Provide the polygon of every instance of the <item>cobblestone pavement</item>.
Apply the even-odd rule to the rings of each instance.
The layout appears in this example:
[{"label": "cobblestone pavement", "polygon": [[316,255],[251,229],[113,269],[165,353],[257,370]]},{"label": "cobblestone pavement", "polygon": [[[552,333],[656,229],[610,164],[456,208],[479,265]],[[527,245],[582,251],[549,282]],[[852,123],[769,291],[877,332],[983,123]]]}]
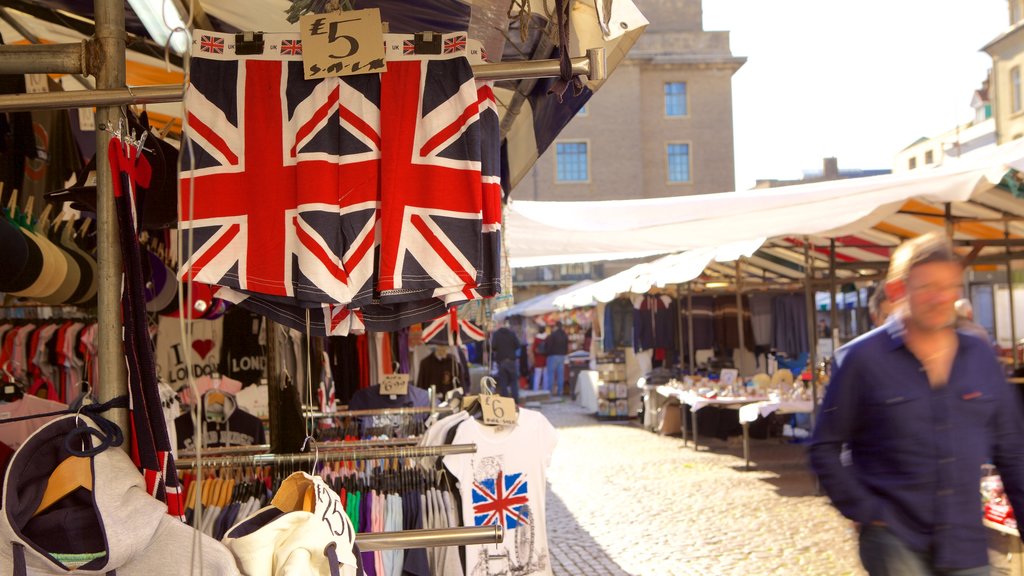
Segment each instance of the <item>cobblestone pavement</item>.
[{"label": "cobblestone pavement", "polygon": [[709,439],[698,453],[677,437],[662,437],[631,424],[600,422],[573,403],[544,404],[541,410],[559,430],[559,441],[548,475],[547,521],[553,568],[556,576],[809,575],[862,575],[851,526],[830,505],[824,496],[816,496],[813,480],[806,468],[803,447],[771,440],[751,441],[752,471],[743,471],[742,444]]}]

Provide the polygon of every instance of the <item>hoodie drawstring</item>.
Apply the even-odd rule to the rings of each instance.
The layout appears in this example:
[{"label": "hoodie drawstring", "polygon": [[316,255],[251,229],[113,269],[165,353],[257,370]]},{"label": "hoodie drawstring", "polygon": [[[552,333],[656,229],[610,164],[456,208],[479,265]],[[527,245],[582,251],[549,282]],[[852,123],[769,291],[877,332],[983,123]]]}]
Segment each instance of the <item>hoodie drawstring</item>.
[{"label": "hoodie drawstring", "polygon": [[331,576],[341,576],[340,572],[338,556],[336,551],[337,543],[332,542],[325,547],[324,554],[328,560]]},{"label": "hoodie drawstring", "polygon": [[[27,571],[24,547],[21,543],[14,542],[12,543],[13,553],[13,576],[27,576]],[[106,573],[106,576],[116,576],[116,570],[111,570]]]},{"label": "hoodie drawstring", "polygon": [[23,545],[15,542],[16,543],[12,543],[13,549],[13,576],[27,576],[27,572],[24,549]]}]

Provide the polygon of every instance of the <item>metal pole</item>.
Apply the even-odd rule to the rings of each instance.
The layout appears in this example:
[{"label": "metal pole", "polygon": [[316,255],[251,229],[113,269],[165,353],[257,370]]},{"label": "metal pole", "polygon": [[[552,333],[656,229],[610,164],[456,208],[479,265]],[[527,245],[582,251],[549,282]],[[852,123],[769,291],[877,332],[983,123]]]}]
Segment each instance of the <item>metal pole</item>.
[{"label": "metal pole", "polygon": [[[25,27],[4,8],[0,8],[0,18],[9,25],[19,34],[24,38],[33,44],[39,45],[42,44],[40,39]],[[93,83],[80,74],[72,74],[73,78],[86,89],[95,89]]]},{"label": "metal pole", "polygon": [[499,544],[503,542],[504,534],[502,525],[490,526],[411,530],[399,532],[362,533],[356,534],[355,541],[362,552],[413,548],[458,546],[471,545]]},{"label": "metal pole", "polygon": [[736,296],[737,322],[739,338],[739,347],[736,355],[738,359],[736,368],[740,370],[742,377],[742,371],[745,347],[745,339],[743,318],[744,312],[744,308],[742,304],[742,267],[741,262],[742,258],[737,258],[735,262],[736,280]]},{"label": "metal pole", "polygon": [[[64,74],[89,74],[87,53],[88,40],[77,43],[16,45],[0,45],[0,73],[7,74],[23,73]],[[106,68],[111,65],[100,56],[99,68]],[[99,48],[101,54],[106,55],[110,46],[101,44]],[[99,41],[100,19],[97,13],[97,41]],[[122,26],[120,46],[124,47],[124,31]],[[125,67],[122,58],[121,68]],[[104,0],[96,0],[98,4]],[[123,7],[120,12],[123,16]]]},{"label": "metal pole", "polygon": [[836,335],[838,330],[838,316],[836,289],[836,257],[835,253],[836,247],[836,243],[834,238],[830,239],[829,268],[830,318],[830,323],[831,331],[829,335],[833,342],[833,353],[837,345],[837,339]]},{"label": "metal pole", "polygon": [[951,239],[954,237],[954,220],[952,214],[952,207],[951,203],[947,202],[944,207],[944,211],[946,231],[947,236]]},{"label": "metal pole", "polygon": [[677,352],[679,356],[679,365],[681,369],[684,364],[683,335],[682,312],[682,288],[680,284],[676,284],[676,298],[677,314],[676,318],[677,330]]},{"label": "metal pole", "polygon": [[[95,383],[101,403],[128,393],[127,378],[123,346],[120,306],[122,283],[122,260],[113,193],[113,174],[109,168],[108,149],[111,134],[97,127],[116,122],[121,115],[118,107],[101,107],[96,111],[97,165],[97,247],[99,277],[98,282],[98,350],[100,361],[99,371],[100,383]],[[125,85],[126,63],[124,2],[120,0],[95,0],[95,44],[98,66],[96,73],[97,87],[101,89],[121,88]],[[108,417],[128,435],[129,422],[127,409],[111,410]],[[122,444],[125,451],[130,451],[129,441]]]},{"label": "metal pole", "polygon": [[687,284],[687,313],[688,335],[688,342],[689,366],[691,375],[695,374],[696,369],[694,339],[693,314],[692,298],[693,290],[692,282]]},{"label": "metal pole", "polygon": [[[816,410],[817,402],[816,377],[816,367],[817,347],[815,294],[813,287],[814,273],[814,261],[810,249],[810,238],[805,236],[804,241],[805,273],[805,307],[807,315],[808,344],[810,371],[810,382],[812,398],[812,405]],[[810,416],[812,430],[814,429],[816,418],[816,412],[812,409]]]},{"label": "metal pole", "polygon": [[183,96],[183,85],[169,85],[143,86],[129,88],[101,89],[85,91],[75,91],[29,94],[14,94],[0,96],[0,112],[76,108],[99,106],[115,106],[131,104],[150,104],[181,101]]},{"label": "metal pole", "polygon": [[[174,102],[182,100],[184,86],[175,84],[125,88],[122,74],[121,84],[117,86],[97,86],[101,90],[34,94],[0,95],[0,112],[11,111],[71,108]],[[557,77],[560,73],[558,60],[541,60],[524,62],[473,65],[474,74],[477,79],[498,80],[529,78]],[[593,79],[602,79],[606,74],[604,48],[594,48],[587,51],[587,56],[572,59],[574,73],[587,75]],[[37,55],[28,66],[28,58],[0,53],[0,73],[17,69],[7,64],[6,57],[18,62],[24,61],[23,69],[17,68],[19,73],[45,72],[54,73],[70,73],[83,71],[68,64],[61,64],[61,68],[53,69],[57,64],[44,66]],[[81,49],[80,45],[59,45],[19,46],[12,47],[50,50],[52,46],[65,46],[61,50]],[[121,41],[123,46],[124,34],[122,29]],[[102,90],[102,88],[115,88],[112,90]]]},{"label": "metal pole", "polygon": [[[1013,356],[1013,365],[1015,373],[1019,366],[1019,360],[1017,350],[1017,338],[1015,305],[1012,263],[1008,260],[1006,264],[1007,283],[1009,292],[1010,322],[1011,342],[1011,349]],[[1005,236],[1009,239],[1010,235],[1009,224],[1005,224]],[[1006,252],[1010,253],[1010,247],[1005,247]]]}]

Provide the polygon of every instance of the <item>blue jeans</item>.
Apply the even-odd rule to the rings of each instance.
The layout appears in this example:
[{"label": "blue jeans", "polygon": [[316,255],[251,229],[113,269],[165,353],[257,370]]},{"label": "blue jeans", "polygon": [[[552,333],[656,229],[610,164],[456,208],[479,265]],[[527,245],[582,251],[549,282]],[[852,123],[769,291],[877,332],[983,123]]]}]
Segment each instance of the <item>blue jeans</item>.
[{"label": "blue jeans", "polygon": [[548,391],[558,396],[562,396],[563,386],[564,366],[566,355],[548,355],[546,358],[545,378]]},{"label": "blue jeans", "polygon": [[513,398],[517,403],[519,399],[519,394],[517,361],[513,359],[502,360],[499,364],[497,377],[498,393],[502,396]]},{"label": "blue jeans", "polygon": [[946,570],[933,568],[929,554],[913,551],[886,527],[875,525],[868,525],[861,528],[859,540],[859,551],[862,564],[871,576],[989,576],[990,572],[988,565],[975,568]]}]

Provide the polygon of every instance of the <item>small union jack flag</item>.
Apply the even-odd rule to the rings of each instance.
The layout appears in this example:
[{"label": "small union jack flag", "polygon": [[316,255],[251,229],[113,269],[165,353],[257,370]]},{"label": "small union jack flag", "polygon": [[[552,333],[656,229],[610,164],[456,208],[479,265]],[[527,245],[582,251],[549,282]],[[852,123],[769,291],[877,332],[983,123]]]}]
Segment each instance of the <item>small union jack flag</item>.
[{"label": "small union jack flag", "polygon": [[297,40],[283,40],[280,47],[280,53],[288,55],[302,55],[302,48],[301,41]]},{"label": "small union jack flag", "polygon": [[513,529],[529,523],[528,485],[523,473],[506,475],[500,470],[496,478],[489,478],[473,484],[472,497],[475,526],[483,526],[500,524],[506,529]]},{"label": "small union jack flag", "polygon": [[416,55],[416,48],[414,40],[404,40],[402,47],[403,51],[403,55]]},{"label": "small union jack flag", "polygon": [[222,54],[225,46],[222,39],[214,36],[202,35],[200,45],[201,51],[216,54]]},{"label": "small union jack flag", "polygon": [[452,54],[464,50],[466,46],[466,35],[457,35],[444,41],[443,48],[443,54]]}]

